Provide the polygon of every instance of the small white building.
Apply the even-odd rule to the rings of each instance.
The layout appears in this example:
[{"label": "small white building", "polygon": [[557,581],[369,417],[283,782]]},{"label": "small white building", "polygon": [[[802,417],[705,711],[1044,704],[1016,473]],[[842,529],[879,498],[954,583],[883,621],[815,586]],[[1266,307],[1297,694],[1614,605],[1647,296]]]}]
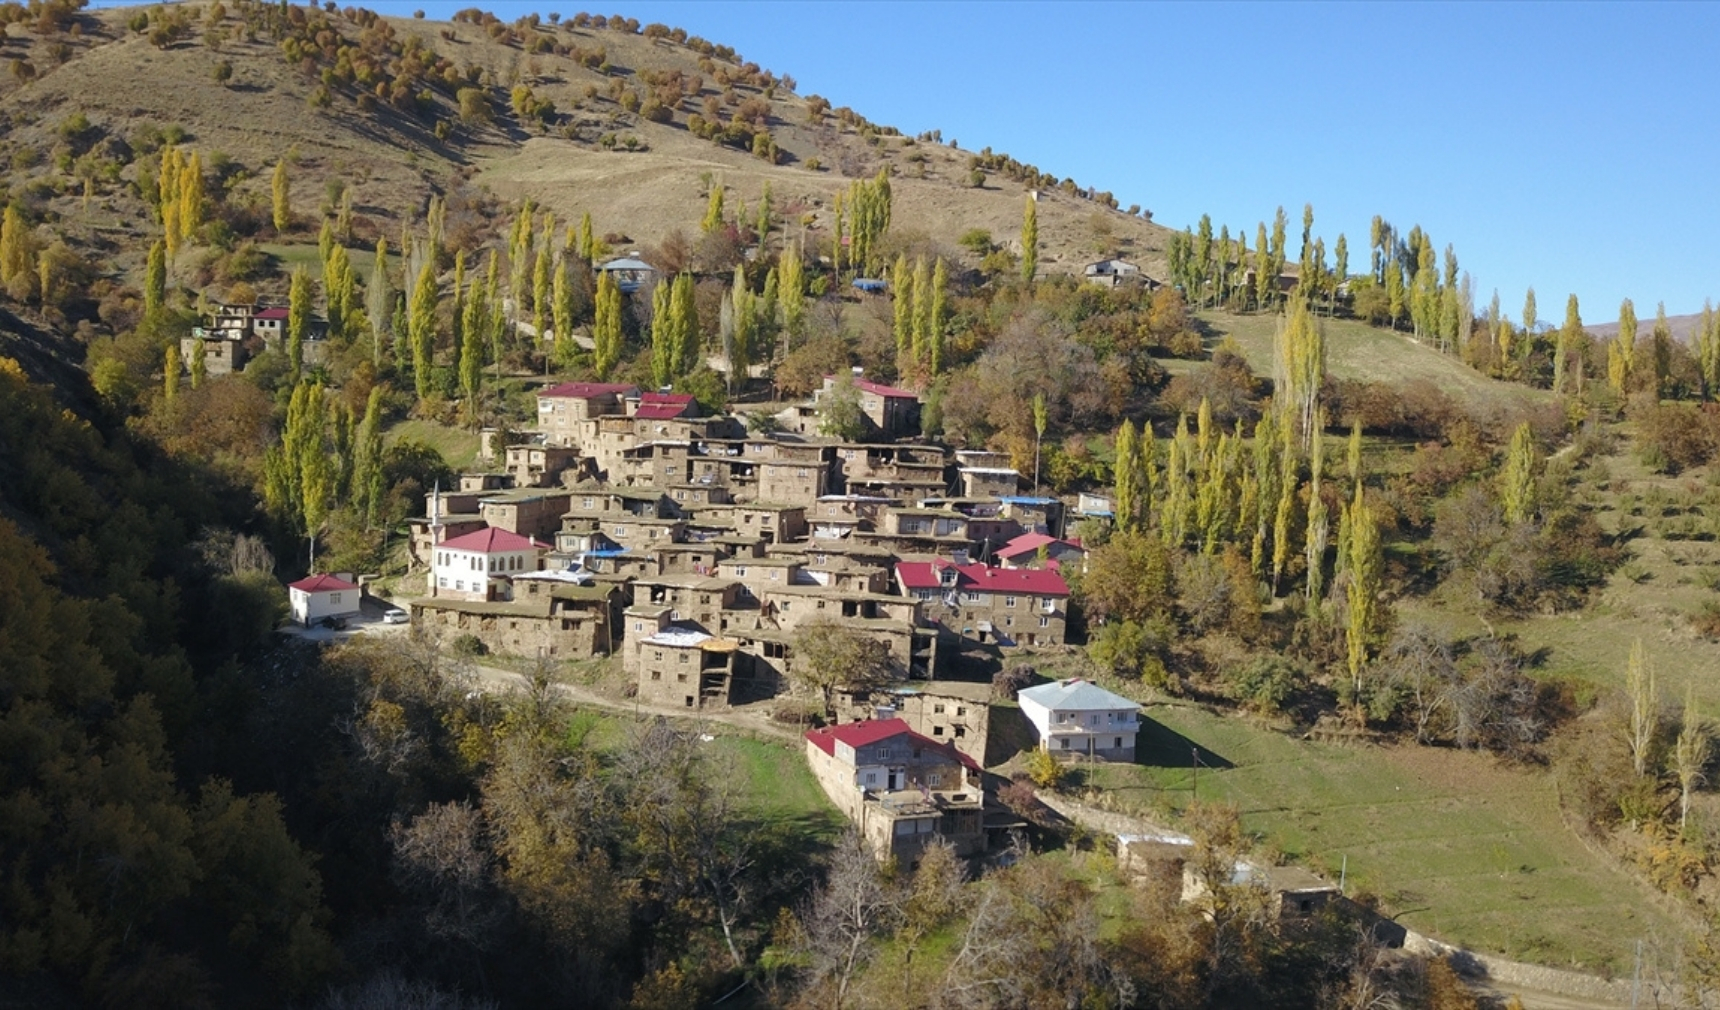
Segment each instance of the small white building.
[{"label": "small white building", "polygon": [[288,585],[291,614],[294,621],[308,627],[325,618],[346,618],[359,614],[362,591],[357,584],[335,575],[319,573]]},{"label": "small white building", "polygon": [[433,551],[429,590],[432,597],[460,599],[479,602],[512,600],[512,578],[518,574],[539,571],[541,558],[548,545],[497,527],[488,527],[436,544]]},{"label": "small white building", "polygon": [[1136,738],[1140,728],[1138,703],[1081,679],[1069,679],[1021,690],[1017,696],[1021,710],[1039,733],[1041,747],[1057,755],[1077,755],[1131,763],[1135,758]]}]

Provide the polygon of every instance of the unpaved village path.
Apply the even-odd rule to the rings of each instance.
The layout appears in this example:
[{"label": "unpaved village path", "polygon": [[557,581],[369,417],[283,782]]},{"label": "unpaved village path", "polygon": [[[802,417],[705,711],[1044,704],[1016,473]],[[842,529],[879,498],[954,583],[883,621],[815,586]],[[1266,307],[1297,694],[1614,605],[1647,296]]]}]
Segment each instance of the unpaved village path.
[{"label": "unpaved village path", "polygon": [[[557,682],[551,686],[554,691],[575,704],[606,709],[618,712],[722,723],[760,735],[795,742],[801,739],[800,730],[771,721],[763,703],[732,708],[692,710],[651,704],[631,699],[618,699],[584,686]],[[524,691],[528,686],[528,679],[520,673],[490,666],[476,665],[474,669],[480,685],[485,690],[495,692]]]}]

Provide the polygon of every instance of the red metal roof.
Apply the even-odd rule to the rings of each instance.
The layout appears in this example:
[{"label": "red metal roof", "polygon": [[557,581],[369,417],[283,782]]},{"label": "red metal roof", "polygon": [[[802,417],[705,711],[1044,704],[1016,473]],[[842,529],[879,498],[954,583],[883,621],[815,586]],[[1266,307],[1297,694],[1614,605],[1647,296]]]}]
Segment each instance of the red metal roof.
[{"label": "red metal roof", "polygon": [[[894,568],[904,589],[937,589],[944,588],[964,591],[1062,597],[1067,596],[1069,591],[1066,581],[1054,571],[1033,569],[1005,569],[976,564],[960,566],[947,562],[898,562]],[[954,586],[945,586],[940,580],[940,571],[951,568],[958,574]]]},{"label": "red metal roof", "polygon": [[827,754],[835,757],[835,743],[839,741],[856,748],[906,734],[916,747],[944,752],[971,770],[980,771],[980,766],[970,757],[962,753],[951,744],[936,741],[912,730],[900,717],[884,720],[870,720],[811,730],[805,734],[805,738]]},{"label": "red metal roof", "polygon": [[1068,540],[1063,540],[1038,533],[1025,533],[1011,540],[996,552],[999,557],[1011,558],[1037,552],[1040,547],[1060,544],[1071,549],[1081,549],[1079,544]]},{"label": "red metal roof", "polygon": [[360,589],[357,585],[345,581],[328,574],[318,574],[300,580],[290,584],[289,588],[307,593],[343,591],[350,591]]},{"label": "red metal roof", "polygon": [[679,417],[686,413],[693,404],[694,397],[690,394],[682,394],[647,392],[642,395],[640,405],[634,416],[647,420],[671,419]]},{"label": "red metal roof", "polygon": [[540,391],[537,395],[541,397],[587,399],[608,395],[620,395],[637,391],[637,387],[632,385],[584,382],[571,382],[562,384]]},{"label": "red metal roof", "polygon": [[917,399],[919,395],[911,391],[867,380],[857,380],[856,385],[861,391],[885,397]]},{"label": "red metal roof", "polygon": [[254,318],[266,320],[286,320],[289,316],[289,309],[278,307],[259,309],[255,314]]},{"label": "red metal roof", "polygon": [[443,542],[437,547],[488,554],[509,551],[519,551],[544,547],[533,539],[516,534],[497,527],[487,527]]}]

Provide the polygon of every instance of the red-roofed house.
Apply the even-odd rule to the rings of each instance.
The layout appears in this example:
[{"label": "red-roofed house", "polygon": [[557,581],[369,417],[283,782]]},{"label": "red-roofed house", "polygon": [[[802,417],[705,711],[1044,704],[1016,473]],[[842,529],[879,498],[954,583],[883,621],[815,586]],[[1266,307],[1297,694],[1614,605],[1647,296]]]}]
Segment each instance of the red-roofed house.
[{"label": "red-roofed house", "polygon": [[699,407],[692,394],[683,394],[652,392],[646,392],[642,394],[634,416],[642,420],[666,420],[697,417],[699,413]]},{"label": "red-roofed house", "polygon": [[955,845],[958,855],[972,855],[984,848],[982,771],[974,760],[947,743],[938,742],[915,732],[901,718],[845,724],[806,732],[806,756],[815,777],[836,806],[853,821],[881,859],[892,855],[909,868],[930,841],[939,836]]},{"label": "red-roofed house", "polygon": [[517,574],[539,570],[542,553],[549,546],[497,527],[487,527],[443,542],[435,546],[429,584],[430,596],[477,601],[506,601],[512,599],[512,577]]},{"label": "red-roofed house", "polygon": [[344,618],[356,615],[360,612],[361,588],[351,581],[330,574],[318,574],[289,584],[289,602],[293,620],[307,627],[326,618]]},{"label": "red-roofed house", "polygon": [[638,394],[638,387],[628,384],[569,382],[544,389],[538,393],[538,428],[549,445],[577,445],[578,422],[598,416],[623,414],[623,398]]},{"label": "red-roofed house", "polygon": [[977,564],[961,565],[941,560],[929,562],[900,562],[894,567],[901,593],[924,601],[923,616],[952,634],[980,642],[990,642],[1003,646],[1059,645],[1064,642],[1069,591],[1066,581],[1055,571],[1024,568],[998,568]]},{"label": "red-roofed house", "polygon": [[[1086,552],[1080,544],[1039,533],[1027,533],[1013,539],[998,550],[996,555],[1006,568],[1047,568],[1059,571],[1065,563],[1079,568],[1084,561]],[[1041,562],[1041,551],[1045,558]]]},{"label": "red-roofed house", "polygon": [[[854,383],[859,393],[861,410],[885,440],[889,440],[918,435],[920,431],[920,416],[921,406],[917,393],[856,377]],[[819,396],[827,395],[834,387],[837,380],[835,376],[826,376]]]}]

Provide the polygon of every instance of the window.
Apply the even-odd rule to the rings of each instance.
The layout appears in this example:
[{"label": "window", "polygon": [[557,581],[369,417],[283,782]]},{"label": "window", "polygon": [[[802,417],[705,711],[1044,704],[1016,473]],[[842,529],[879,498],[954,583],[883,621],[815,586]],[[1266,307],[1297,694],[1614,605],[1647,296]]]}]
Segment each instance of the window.
[{"label": "window", "polygon": [[678,673],[676,678],[678,683],[687,683],[687,673],[681,672],[683,673]]},{"label": "window", "polygon": [[943,714],[945,711],[945,706],[941,703],[936,703],[933,707],[934,714]]},{"label": "window", "polygon": [[876,784],[877,776],[875,772],[866,772],[864,775],[864,784],[870,786]]},{"label": "window", "polygon": [[614,527],[614,536],[625,536],[627,533],[627,527],[624,525],[618,525]]},{"label": "window", "polygon": [[1069,738],[1065,737],[1060,740],[1061,749],[1067,750],[1069,747]]},{"label": "window", "polygon": [[1050,621],[1049,617],[1041,616],[1038,620],[1038,627],[1045,628],[1049,627]]},{"label": "window", "polygon": [[743,578],[747,576],[747,568],[744,566],[737,566],[735,569],[735,573],[736,577]]},{"label": "window", "polygon": [[339,604],[341,601],[341,594],[337,592],[330,594],[330,604]]},{"label": "window", "polygon": [[1007,627],[1013,627],[1013,616],[1006,616],[1004,620],[1004,625]]},{"label": "window", "polygon": [[956,710],[956,715],[959,717],[967,715],[967,709],[963,706],[958,706]]},{"label": "window", "polygon": [[964,594],[964,601],[970,604],[976,604],[980,602],[981,598],[981,594],[976,592],[969,591]]},{"label": "window", "polygon": [[892,750],[887,746],[880,746],[877,751],[877,756],[879,760],[889,760],[892,756]]},{"label": "window", "polygon": [[466,585],[464,580],[456,580],[455,587],[457,591],[465,591]]},{"label": "window", "polygon": [[961,738],[965,737],[965,727],[958,725],[954,727],[954,736],[957,738]]},{"label": "window", "polygon": [[1056,604],[1054,599],[1049,597],[1041,599],[1040,604],[1042,610],[1046,613],[1054,613],[1056,608]]},{"label": "window", "polygon": [[1122,737],[1116,737],[1113,744],[1114,748],[1120,748],[1123,746]]},{"label": "window", "polygon": [[1006,596],[1004,602],[1006,607],[1013,608],[1016,606],[1016,597],[1012,596]]},{"label": "window", "polygon": [[942,777],[940,773],[930,773],[927,777],[927,784],[931,787],[937,787],[941,786],[941,779]]},{"label": "window", "polygon": [[677,659],[678,663],[685,664],[688,662],[688,654],[685,650],[678,652]]},{"label": "window", "polygon": [[941,725],[937,725],[933,727],[932,735],[935,737],[942,737],[944,734],[944,727]]},{"label": "window", "polygon": [[651,674],[651,681],[660,681],[662,676],[661,671],[657,671],[653,670]]},{"label": "window", "polygon": [[437,583],[439,588],[448,588],[448,579],[445,577],[438,577]]}]

